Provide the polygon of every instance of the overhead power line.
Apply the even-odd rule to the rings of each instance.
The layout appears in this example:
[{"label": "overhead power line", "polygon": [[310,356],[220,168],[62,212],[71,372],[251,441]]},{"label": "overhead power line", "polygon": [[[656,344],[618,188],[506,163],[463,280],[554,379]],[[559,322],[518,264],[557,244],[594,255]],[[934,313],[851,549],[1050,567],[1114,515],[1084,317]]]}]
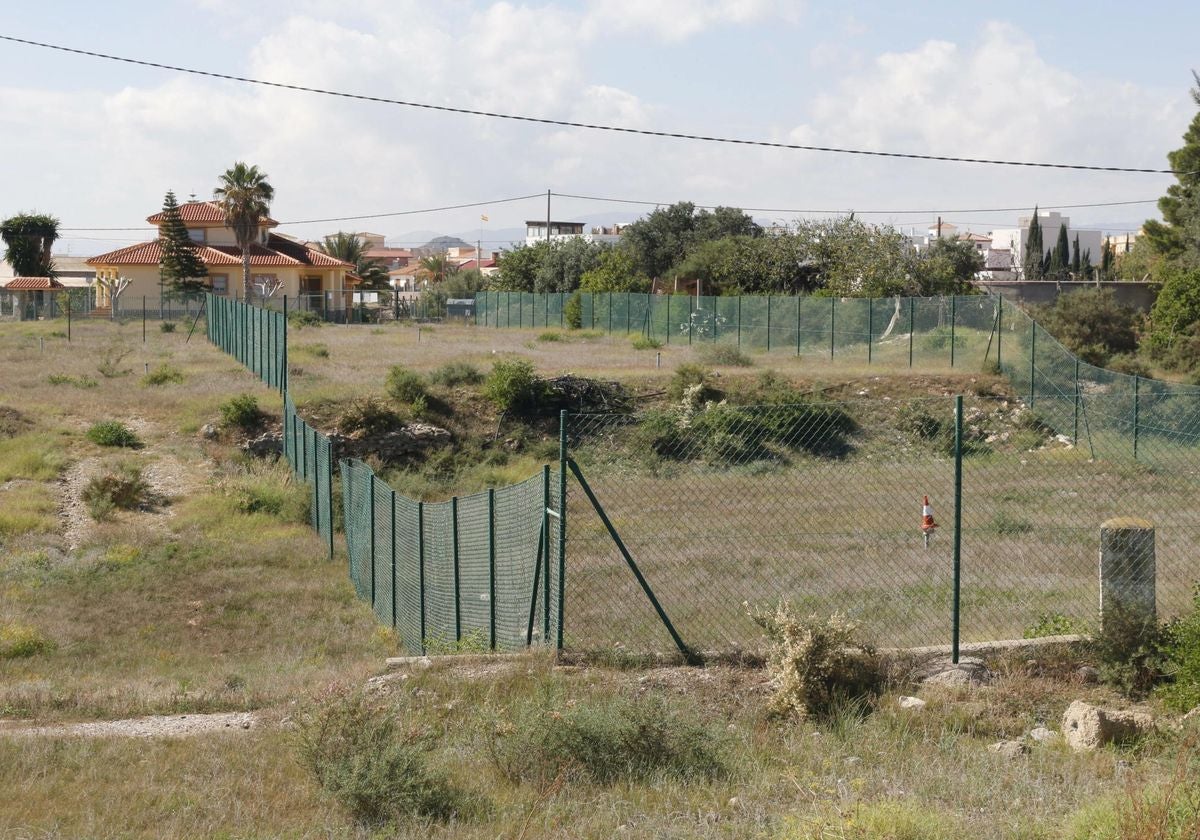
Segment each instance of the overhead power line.
[{"label": "overhead power line", "polygon": [[0,40],[61,52],[174,72],[261,86],[390,105],[561,127],[703,142],[839,154],[925,161],[965,163],[1002,166],[1109,172],[1176,175],[1188,174],[1169,169],[1161,169],[1049,162],[1041,162],[911,153],[797,144],[760,140],[744,139],[570,121],[425,103],[317,88],[302,85],[271,81],[102,53],[0,34]]}]

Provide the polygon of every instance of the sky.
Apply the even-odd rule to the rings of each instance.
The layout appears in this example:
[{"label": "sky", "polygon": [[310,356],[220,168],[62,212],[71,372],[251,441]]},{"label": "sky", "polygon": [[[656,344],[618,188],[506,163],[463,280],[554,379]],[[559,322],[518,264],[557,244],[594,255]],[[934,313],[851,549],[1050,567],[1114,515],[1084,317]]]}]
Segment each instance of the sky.
[{"label": "sky", "polygon": [[[1177,2],[1160,14],[1134,13],[1127,4],[1020,2],[924,7],[909,4],[759,0],[609,0],[547,4],[388,0],[221,0],[94,2],[5,3],[0,34],[221,73],[430,104],[691,134],[897,152],[1161,169],[1197,111],[1190,96],[1200,4]],[[769,222],[854,210],[869,220],[922,229],[937,216],[974,230],[1010,227],[1031,207],[1157,199],[1173,180],[1169,175],[1088,172],[873,158],[637,136],[515,122],[336,98],[175,73],[0,41],[0,218],[22,211],[50,212],[61,220],[64,252],[92,254],[148,238],[149,230],[105,231],[96,228],[143,228],[167,190],[208,199],[220,173],[240,159],[260,166],[276,190],[272,216],[284,223],[488,202],[485,206],[383,218],[283,225],[282,232],[311,239],[341,229],[384,233],[394,245],[414,231],[496,231],[546,216],[546,193],[754,208],[754,217]],[[1153,203],[1067,210],[1074,225],[1120,231],[1157,214]],[[553,197],[555,219],[633,220],[652,206]]]}]

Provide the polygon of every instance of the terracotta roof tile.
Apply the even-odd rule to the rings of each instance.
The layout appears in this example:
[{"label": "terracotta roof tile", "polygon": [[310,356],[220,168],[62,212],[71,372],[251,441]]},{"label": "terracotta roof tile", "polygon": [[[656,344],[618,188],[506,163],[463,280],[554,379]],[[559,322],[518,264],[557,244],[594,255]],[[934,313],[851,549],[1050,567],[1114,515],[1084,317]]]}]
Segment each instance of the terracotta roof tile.
[{"label": "terracotta roof tile", "polygon": [[[324,268],[353,268],[353,266],[289,239],[273,235],[269,239],[269,247],[258,244],[250,245],[250,262],[252,267],[276,267],[309,266]],[[120,249],[87,259],[87,265],[157,265],[161,258],[161,246],[157,240]],[[236,246],[219,245],[215,246],[196,246],[196,253],[207,266],[241,266],[241,249]]]},{"label": "terracotta roof tile", "polygon": [[62,283],[53,278],[47,277],[15,277],[6,283],[3,288],[10,291],[48,290],[52,289],[65,288]]},{"label": "terracotta roof tile", "polygon": [[[180,217],[186,223],[224,223],[225,216],[219,205],[213,201],[190,201],[180,205]],[[160,224],[164,214],[160,211],[147,218],[147,221],[153,224]],[[264,217],[262,223],[274,225],[279,223],[269,217]]]}]

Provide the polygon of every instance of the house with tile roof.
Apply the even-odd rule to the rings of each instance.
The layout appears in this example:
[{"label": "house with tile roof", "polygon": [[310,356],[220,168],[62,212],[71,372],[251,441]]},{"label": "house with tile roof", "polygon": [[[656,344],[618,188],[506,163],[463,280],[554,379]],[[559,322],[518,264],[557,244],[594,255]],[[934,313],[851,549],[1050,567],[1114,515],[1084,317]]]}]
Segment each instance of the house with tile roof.
[{"label": "house with tile roof", "polygon": [[[268,217],[262,217],[255,242],[249,246],[252,282],[258,290],[279,285],[275,300],[286,295],[296,308],[318,310],[347,308],[351,292],[360,280],[353,273],[354,266],[336,259],[309,245],[272,231],[279,223]],[[206,284],[214,294],[238,298],[242,288],[242,251],[218,204],[212,201],[190,201],[180,205],[180,214],[199,257],[208,269]],[[131,281],[123,293],[123,300],[137,300],[139,307],[143,297],[156,308],[165,292],[158,270],[162,252],[158,239],[94,256],[87,261],[99,281],[127,277]],[[111,308],[107,288],[97,282],[97,309]],[[161,227],[164,215],[160,212],[148,217],[147,222]]]}]

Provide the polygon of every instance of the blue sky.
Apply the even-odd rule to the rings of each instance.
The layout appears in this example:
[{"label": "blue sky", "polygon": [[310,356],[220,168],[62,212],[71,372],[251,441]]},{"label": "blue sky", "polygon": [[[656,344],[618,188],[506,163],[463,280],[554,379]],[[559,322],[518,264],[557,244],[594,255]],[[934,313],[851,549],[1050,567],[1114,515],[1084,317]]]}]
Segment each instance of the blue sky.
[{"label": "blue sky", "polygon": [[[427,102],[575,120],[799,143],[956,155],[1160,167],[1196,112],[1188,94],[1200,6],[1185,3],[1156,15],[1116,3],[962,5],[933,12],[892,3],[801,3],[770,0],[619,0],[553,4],[304,0],[72,3],[50,1],[6,7],[0,33],[222,72]],[[274,216],[286,220],[395,211],[556,190],[565,193],[804,210],[831,208],[953,210],[1156,198],[1171,180],[1164,176],[1062,172],[850,158],[806,152],[739,148],[522,125],[261,89],[0,43],[0,123],[7,149],[0,215],[33,208],[57,214],[64,226],[135,226],[160,206],[166,188],[207,197],[219,172],[240,158],[261,165],[278,190]],[[400,235],[409,230],[473,230],[479,210],[285,228],[312,237],[343,227]],[[1071,210],[1076,223],[1135,227],[1154,207]],[[570,218],[635,217],[643,208],[556,199],[555,215]],[[543,200],[485,208],[492,229],[544,214]],[[73,252],[104,250],[140,233],[76,232]],[[953,221],[983,230],[1012,224],[1018,213],[950,214]],[[906,226],[928,222],[925,215],[884,214],[870,218]]]}]

